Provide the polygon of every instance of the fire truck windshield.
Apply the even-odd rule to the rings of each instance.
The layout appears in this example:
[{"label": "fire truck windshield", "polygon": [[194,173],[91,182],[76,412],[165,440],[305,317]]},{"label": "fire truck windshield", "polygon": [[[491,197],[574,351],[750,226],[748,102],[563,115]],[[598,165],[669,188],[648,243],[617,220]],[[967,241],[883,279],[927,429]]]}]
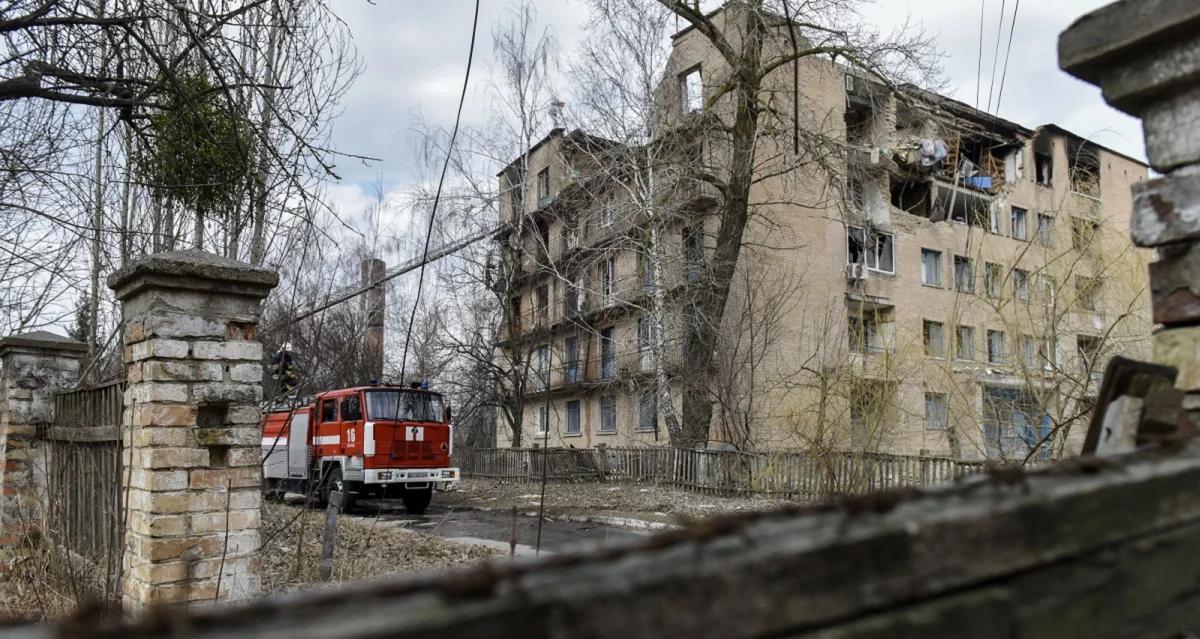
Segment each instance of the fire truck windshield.
[{"label": "fire truck windshield", "polygon": [[394,389],[366,390],[367,418],[374,420],[390,420],[432,422],[444,422],[444,405],[442,397],[434,393]]}]

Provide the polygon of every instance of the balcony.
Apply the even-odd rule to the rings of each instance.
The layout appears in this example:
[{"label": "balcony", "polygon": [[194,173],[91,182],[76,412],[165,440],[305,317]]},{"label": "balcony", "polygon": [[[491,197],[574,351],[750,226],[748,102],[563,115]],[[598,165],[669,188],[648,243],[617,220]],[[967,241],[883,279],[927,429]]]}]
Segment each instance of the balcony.
[{"label": "balcony", "polygon": [[[650,350],[619,352],[607,360],[593,352],[590,357],[584,358],[572,363],[559,361],[562,355],[561,350],[557,348],[551,358],[553,363],[549,371],[549,392],[555,393],[590,390],[635,380],[650,380],[655,373],[653,354]],[[667,351],[663,356],[668,375],[677,376],[681,367],[680,345],[677,341],[666,345]],[[538,374],[535,370],[527,380],[526,395],[531,396],[547,392],[546,386]],[[593,351],[599,347],[594,346]]]}]

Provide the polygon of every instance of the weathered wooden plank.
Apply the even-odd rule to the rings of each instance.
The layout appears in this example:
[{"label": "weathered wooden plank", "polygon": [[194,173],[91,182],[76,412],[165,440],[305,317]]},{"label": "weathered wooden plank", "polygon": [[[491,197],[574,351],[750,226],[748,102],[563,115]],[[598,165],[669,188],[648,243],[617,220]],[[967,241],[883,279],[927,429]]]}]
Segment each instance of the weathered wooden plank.
[{"label": "weathered wooden plank", "polygon": [[[1010,636],[1157,636],[1200,615],[1180,604],[1195,601],[1200,575],[1200,558],[1186,556],[1200,539],[1200,442],[1194,440],[1175,452],[1151,451],[1105,461],[1091,460],[1023,475],[1010,472],[974,477],[957,485],[848,500],[836,506],[796,508],[786,512],[757,513],[704,522],[621,548],[556,556],[539,562],[495,565],[456,575],[388,581],[270,599],[245,608],[195,611],[187,622],[190,637],[417,637],[432,634],[461,637],[626,637],[643,635],[753,637],[841,630],[840,636],[870,636],[869,614],[923,627],[925,636],[987,636],[995,623]],[[166,637],[171,628],[149,625],[112,631],[123,637]],[[1056,597],[1048,591],[1060,588],[1071,596]],[[1070,627],[1082,632],[1051,632]]]}]

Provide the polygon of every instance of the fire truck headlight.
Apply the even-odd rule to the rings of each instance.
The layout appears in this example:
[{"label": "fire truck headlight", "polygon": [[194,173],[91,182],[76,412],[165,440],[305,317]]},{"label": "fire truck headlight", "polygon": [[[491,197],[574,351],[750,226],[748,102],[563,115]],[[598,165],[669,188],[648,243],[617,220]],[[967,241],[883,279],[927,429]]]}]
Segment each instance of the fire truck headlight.
[{"label": "fire truck headlight", "polygon": [[455,471],[451,470],[443,470],[441,474],[443,478],[454,478],[455,474]]}]

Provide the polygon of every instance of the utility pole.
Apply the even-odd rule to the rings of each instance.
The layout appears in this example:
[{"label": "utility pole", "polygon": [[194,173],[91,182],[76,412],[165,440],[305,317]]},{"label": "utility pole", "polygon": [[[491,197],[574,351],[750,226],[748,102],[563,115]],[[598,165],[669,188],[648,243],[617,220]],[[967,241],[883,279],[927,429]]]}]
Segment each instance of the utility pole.
[{"label": "utility pole", "polygon": [[384,328],[386,289],[383,280],[386,273],[386,262],[376,258],[367,258],[361,262],[361,285],[366,291],[363,300],[363,316],[365,321],[364,340],[364,350],[369,367],[370,381],[381,382],[384,364]]}]

